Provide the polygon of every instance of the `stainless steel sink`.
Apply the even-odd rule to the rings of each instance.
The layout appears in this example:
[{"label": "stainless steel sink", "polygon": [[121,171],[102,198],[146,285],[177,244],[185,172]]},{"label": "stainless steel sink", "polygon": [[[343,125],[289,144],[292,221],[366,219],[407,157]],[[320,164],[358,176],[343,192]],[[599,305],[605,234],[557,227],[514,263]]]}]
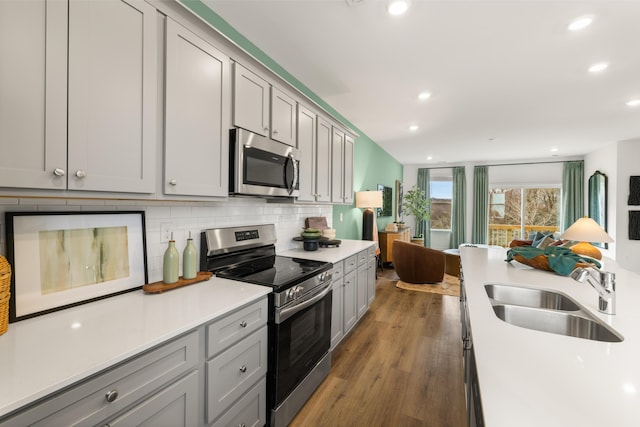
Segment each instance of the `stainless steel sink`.
[{"label": "stainless steel sink", "polygon": [[496,303],[525,306],[529,307],[568,311],[576,311],[580,310],[579,304],[567,295],[561,293],[548,290],[522,287],[498,284],[486,284],[485,288],[487,295]]},{"label": "stainless steel sink", "polygon": [[515,305],[494,304],[493,309],[497,317],[504,321],[513,325],[534,330],[568,336],[592,340],[608,342],[623,342],[623,337],[607,325],[585,311],[571,312],[534,308]]}]

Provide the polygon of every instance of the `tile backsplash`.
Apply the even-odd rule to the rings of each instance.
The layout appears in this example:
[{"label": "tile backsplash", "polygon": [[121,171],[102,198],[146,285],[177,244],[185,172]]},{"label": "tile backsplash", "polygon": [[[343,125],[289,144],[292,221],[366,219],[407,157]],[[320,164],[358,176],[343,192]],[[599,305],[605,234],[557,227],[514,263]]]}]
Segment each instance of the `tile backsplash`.
[{"label": "tile backsplash", "polygon": [[79,211],[104,210],[108,211],[145,210],[146,226],[147,262],[149,282],[162,281],[162,258],[168,243],[161,242],[161,227],[172,231],[176,245],[181,255],[190,231],[199,255],[200,249],[200,234],[203,229],[243,225],[275,223],[277,237],[276,250],[281,251],[301,245],[291,239],[299,234],[307,217],[325,216],[330,226],[332,219],[332,205],[308,205],[268,203],[264,199],[254,198],[230,198],[226,201],[214,202],[166,202],[144,201],[23,198],[0,198],[0,254],[6,255],[6,239],[4,217],[5,211]]}]

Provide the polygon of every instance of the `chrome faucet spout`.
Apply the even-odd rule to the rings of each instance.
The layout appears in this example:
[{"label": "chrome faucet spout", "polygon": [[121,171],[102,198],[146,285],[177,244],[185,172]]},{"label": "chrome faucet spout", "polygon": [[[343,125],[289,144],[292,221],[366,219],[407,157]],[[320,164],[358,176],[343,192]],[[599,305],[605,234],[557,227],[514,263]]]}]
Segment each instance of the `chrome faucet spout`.
[{"label": "chrome faucet spout", "polygon": [[[587,268],[577,267],[570,275],[571,278],[581,283],[587,282],[599,293],[599,311],[606,314],[614,315],[616,310],[615,275],[614,273],[604,271],[594,267]],[[592,269],[597,273],[597,276],[589,270]]]}]

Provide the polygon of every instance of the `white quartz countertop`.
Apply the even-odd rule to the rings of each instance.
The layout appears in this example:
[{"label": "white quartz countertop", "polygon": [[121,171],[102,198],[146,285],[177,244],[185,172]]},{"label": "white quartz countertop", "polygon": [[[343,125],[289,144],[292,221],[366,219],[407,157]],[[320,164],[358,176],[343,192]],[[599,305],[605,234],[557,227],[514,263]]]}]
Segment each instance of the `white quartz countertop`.
[{"label": "white quartz countertop", "polygon": [[139,290],[10,324],[7,332],[0,336],[0,416],[96,373],[201,325],[257,300],[271,292],[271,288],[215,278],[159,294],[146,294]]},{"label": "white quartz countertop", "polygon": [[280,255],[290,257],[294,257],[318,261],[335,263],[347,258],[357,253],[376,245],[376,242],[372,241],[354,240],[345,240],[341,240],[340,247],[319,248],[317,251],[304,251],[301,241],[298,248],[288,250],[277,253]]},{"label": "white quartz countertop", "polygon": [[[621,268],[612,260],[605,259],[603,270],[616,272],[617,315],[608,315],[598,312],[598,293],[588,284],[581,284],[569,278],[545,271],[518,269],[504,261],[506,253],[504,249],[462,247],[461,253],[473,343],[475,354],[485,425],[489,427],[614,426],[640,426],[640,296],[640,276]],[[624,341],[619,343],[600,342],[525,329],[504,322],[495,316],[484,288],[486,283],[501,283],[543,288],[560,291],[572,297],[594,314],[624,336]]]}]

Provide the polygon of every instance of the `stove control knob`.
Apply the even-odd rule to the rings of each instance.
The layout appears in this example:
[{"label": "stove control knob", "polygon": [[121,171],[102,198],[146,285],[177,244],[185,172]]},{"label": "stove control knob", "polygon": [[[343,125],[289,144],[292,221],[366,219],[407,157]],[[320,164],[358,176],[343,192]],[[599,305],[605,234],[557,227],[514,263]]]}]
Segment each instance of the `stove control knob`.
[{"label": "stove control knob", "polygon": [[294,290],[295,289],[291,288],[286,291],[286,301],[289,301],[295,299]]},{"label": "stove control knob", "polygon": [[295,289],[295,297],[298,298],[299,298],[301,293],[303,290],[304,289],[300,286],[296,286]]}]

